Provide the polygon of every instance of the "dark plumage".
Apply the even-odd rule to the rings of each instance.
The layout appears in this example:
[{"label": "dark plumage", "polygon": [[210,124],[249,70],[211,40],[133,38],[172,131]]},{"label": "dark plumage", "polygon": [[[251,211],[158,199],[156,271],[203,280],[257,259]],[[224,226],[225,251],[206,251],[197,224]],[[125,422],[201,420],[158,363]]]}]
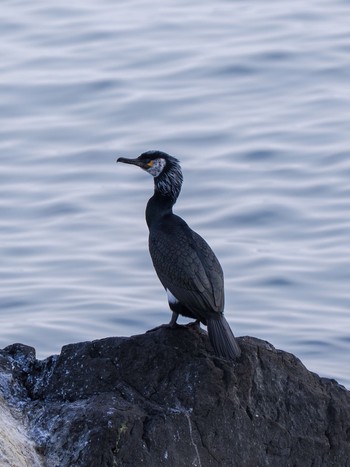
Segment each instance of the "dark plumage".
[{"label": "dark plumage", "polygon": [[136,165],[153,175],[155,188],[154,194],[148,202],[146,210],[146,219],[149,230],[149,249],[155,270],[168,295],[169,305],[174,314],[168,326],[175,326],[179,314],[195,319],[208,327],[209,338],[217,355],[233,360],[241,354],[232,332],[223,314],[224,306],[224,282],[222,268],[214,253],[205,240],[190,228],[183,219],[173,213],[172,209],[180,192],[183,179],[179,161],[173,157],[161,151],[147,151],[135,159],[120,158],[116,161]]}]

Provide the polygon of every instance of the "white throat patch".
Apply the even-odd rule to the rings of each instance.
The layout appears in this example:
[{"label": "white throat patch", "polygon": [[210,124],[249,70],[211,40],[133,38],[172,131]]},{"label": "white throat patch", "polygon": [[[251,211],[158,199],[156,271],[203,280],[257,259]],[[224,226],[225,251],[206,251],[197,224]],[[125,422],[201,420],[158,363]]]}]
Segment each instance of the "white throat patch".
[{"label": "white throat patch", "polygon": [[157,177],[163,170],[166,164],[166,163],[165,159],[161,158],[159,158],[154,160],[152,167],[151,167],[146,171],[149,173],[154,177]]}]

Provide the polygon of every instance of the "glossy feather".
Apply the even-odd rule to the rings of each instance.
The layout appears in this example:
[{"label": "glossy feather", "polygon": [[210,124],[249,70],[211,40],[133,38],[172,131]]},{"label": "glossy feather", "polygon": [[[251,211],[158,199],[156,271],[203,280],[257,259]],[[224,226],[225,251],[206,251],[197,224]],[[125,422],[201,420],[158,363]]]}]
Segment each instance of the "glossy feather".
[{"label": "glossy feather", "polygon": [[192,230],[188,226],[182,219],[174,215],[169,215],[150,229],[149,242],[149,248],[154,267],[160,280],[165,288],[170,290],[177,299],[193,312],[196,317],[205,322],[209,316],[217,317],[224,309],[224,286],[222,269],[215,255],[205,240]]}]

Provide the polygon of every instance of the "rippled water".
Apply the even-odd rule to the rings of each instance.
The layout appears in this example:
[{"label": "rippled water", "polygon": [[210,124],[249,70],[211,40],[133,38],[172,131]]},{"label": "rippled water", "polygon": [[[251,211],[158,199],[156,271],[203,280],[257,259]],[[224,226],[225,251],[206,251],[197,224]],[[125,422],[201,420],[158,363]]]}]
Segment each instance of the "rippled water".
[{"label": "rippled water", "polygon": [[148,149],[161,149],[181,159],[186,182],[175,210],[210,243],[223,265],[226,279],[226,315],[236,335],[255,335],[299,356],[308,368],[350,386],[350,245],[350,59],[350,4],[344,1],[276,2],[271,1],[163,2],[61,1],[56,8],[43,1],[29,2],[11,0],[2,2],[0,81],[0,278],[0,347],[19,341],[36,347],[40,359],[59,351],[62,345],[76,341],[140,333],[171,318],[164,293],[156,277],[148,255],[144,207],[152,191],[152,178],[136,168],[114,164],[117,156],[135,156]]}]

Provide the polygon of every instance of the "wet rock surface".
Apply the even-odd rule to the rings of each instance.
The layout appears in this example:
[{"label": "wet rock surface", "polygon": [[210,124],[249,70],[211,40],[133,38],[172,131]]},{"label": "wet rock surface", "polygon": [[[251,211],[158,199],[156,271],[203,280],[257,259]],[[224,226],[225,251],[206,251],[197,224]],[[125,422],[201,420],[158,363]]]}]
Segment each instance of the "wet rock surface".
[{"label": "wet rock surface", "polygon": [[163,329],[128,338],[110,338],[64,346],[59,356],[53,356],[43,361],[36,360],[34,349],[18,343],[0,351],[0,375],[7,374],[6,383],[0,387],[9,407],[21,413],[24,426],[47,466],[161,466],[303,466],[350,466],[350,393],[333,380],[322,378],[308,371],[295,356],[276,349],[268,343],[251,337],[238,338],[243,355],[234,366],[214,356],[206,334],[193,328],[181,327],[173,330]]}]

